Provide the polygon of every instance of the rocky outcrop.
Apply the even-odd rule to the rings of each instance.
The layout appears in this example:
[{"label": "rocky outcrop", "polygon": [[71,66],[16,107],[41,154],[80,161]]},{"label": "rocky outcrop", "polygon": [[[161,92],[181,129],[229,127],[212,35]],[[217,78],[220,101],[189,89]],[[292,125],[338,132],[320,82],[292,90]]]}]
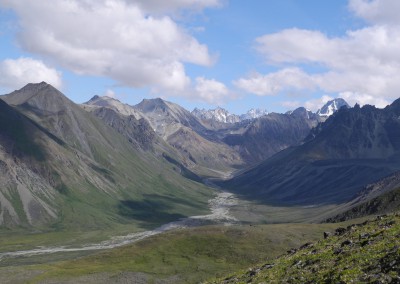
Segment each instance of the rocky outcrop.
[{"label": "rocky outcrop", "polygon": [[119,113],[110,108],[106,107],[101,107],[93,110],[93,113],[108,125],[115,129],[119,133],[128,139],[129,142],[135,145],[136,148],[140,148],[144,150],[152,150],[154,145],[153,144],[156,140],[156,135],[154,131],[151,126],[146,119],[142,118],[138,119],[132,115],[126,116]]}]

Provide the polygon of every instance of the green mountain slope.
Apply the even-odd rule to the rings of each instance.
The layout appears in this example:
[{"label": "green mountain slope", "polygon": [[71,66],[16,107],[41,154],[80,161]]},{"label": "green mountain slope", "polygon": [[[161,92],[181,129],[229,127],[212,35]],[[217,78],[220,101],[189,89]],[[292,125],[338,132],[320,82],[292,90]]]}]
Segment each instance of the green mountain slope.
[{"label": "green mountain slope", "polygon": [[291,249],[286,254],[271,261],[211,283],[400,283],[400,214],[394,214],[389,216],[379,217],[372,221],[367,221],[361,224],[336,229],[331,235],[315,243],[306,243],[298,249]]},{"label": "green mountain slope", "polygon": [[[159,160],[154,155],[139,150],[125,137],[93,115],[72,102],[57,90],[45,83],[28,85],[20,90],[3,97],[12,107],[6,106],[18,117],[22,117],[22,122],[13,122],[6,113],[2,120],[11,129],[21,129],[18,123],[29,124],[29,131],[8,135],[6,131],[0,131],[9,138],[0,145],[6,149],[7,144],[18,145],[21,158],[17,159],[16,153],[5,150],[2,160],[7,164],[6,171],[12,172],[15,167],[20,168],[23,179],[17,174],[16,185],[12,185],[7,189],[2,189],[1,204],[3,220],[2,226],[40,226],[44,228],[67,229],[82,229],[87,230],[112,227],[127,224],[141,228],[153,227],[185,216],[202,214],[207,211],[207,200],[213,195],[212,190],[200,184],[184,178],[171,163],[165,160]],[[44,209],[30,209],[35,207],[26,196],[32,196]],[[37,212],[45,212],[38,215],[35,222],[29,221],[30,216]],[[13,194],[8,192],[19,192],[16,197],[12,199]],[[4,173],[0,180],[6,181],[7,177]],[[15,203],[18,199],[22,200],[22,206]]]}]

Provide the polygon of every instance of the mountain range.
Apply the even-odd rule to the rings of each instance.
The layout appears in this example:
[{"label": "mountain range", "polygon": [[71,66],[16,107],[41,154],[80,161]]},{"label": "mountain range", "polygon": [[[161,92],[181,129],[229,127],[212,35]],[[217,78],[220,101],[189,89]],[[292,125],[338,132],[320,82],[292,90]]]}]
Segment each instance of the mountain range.
[{"label": "mountain range", "polygon": [[224,186],[231,188],[247,197],[275,204],[302,205],[339,204],[354,198],[364,185],[376,181],[400,170],[400,98],[384,109],[380,109],[367,105],[361,108],[357,105],[353,108],[342,108],[324,122],[312,129],[301,145],[288,148],[253,168],[241,174],[226,182]]},{"label": "mountain range", "polygon": [[192,112],[192,114],[201,120],[208,120],[216,122],[225,123],[236,123],[247,120],[250,120],[261,117],[269,113],[264,109],[250,109],[247,113],[240,115],[231,114],[226,110],[220,107],[208,110],[195,108]]},{"label": "mountain range", "polygon": [[[131,106],[124,104],[113,98],[95,96],[83,105],[84,109],[97,113],[100,107],[111,109],[122,115],[131,115],[138,119],[142,118],[146,120],[161,139],[175,150],[179,156],[182,164],[199,174],[220,177],[222,172],[232,173],[239,168],[243,168],[260,162],[287,147],[299,144],[308,134],[310,129],[326,119],[326,115],[321,116],[303,108],[299,108],[285,114],[272,113],[259,109],[252,109],[242,116],[235,115],[220,107],[212,110],[204,110],[194,109],[191,113],[178,105],[159,99],[144,100],[137,105]],[[323,108],[328,108],[332,111],[342,106],[338,98],[327,103]]]},{"label": "mountain range", "polygon": [[362,194],[366,186],[400,171],[400,100],[383,109],[367,106],[350,108],[343,99],[332,100],[315,113],[301,107],[283,114],[254,110],[243,116],[234,116],[221,108],[209,111],[197,110],[190,112],[178,105],[161,99],[146,99],[132,107],[113,98],[95,96],[85,104],[77,105],[49,84],[43,82],[38,84],[29,84],[21,89],[1,97],[0,142],[1,163],[0,222],[2,226],[81,228],[90,223],[94,227],[111,226],[129,221],[140,227],[150,227],[207,210],[207,201],[215,190],[209,187],[209,179],[221,179],[217,185],[237,193],[242,198],[276,206],[318,206],[326,204],[341,204],[342,212],[393,189],[388,187],[377,194]]}]

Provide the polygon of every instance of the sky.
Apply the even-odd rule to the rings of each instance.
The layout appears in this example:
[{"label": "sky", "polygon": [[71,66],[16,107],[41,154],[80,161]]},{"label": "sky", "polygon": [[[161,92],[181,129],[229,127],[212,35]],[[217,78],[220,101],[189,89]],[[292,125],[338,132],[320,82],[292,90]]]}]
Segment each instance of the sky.
[{"label": "sky", "polygon": [[160,97],[191,110],[196,107],[209,109],[220,106],[235,114],[241,114],[252,108],[261,108],[273,112],[284,112],[303,105],[314,112],[330,99],[342,97],[352,106],[356,103],[384,107],[400,96],[400,0],[168,0],[0,0],[0,94],[6,94],[29,83],[47,82],[60,90],[75,103],[83,103],[95,95],[107,95],[134,106],[143,99]]}]

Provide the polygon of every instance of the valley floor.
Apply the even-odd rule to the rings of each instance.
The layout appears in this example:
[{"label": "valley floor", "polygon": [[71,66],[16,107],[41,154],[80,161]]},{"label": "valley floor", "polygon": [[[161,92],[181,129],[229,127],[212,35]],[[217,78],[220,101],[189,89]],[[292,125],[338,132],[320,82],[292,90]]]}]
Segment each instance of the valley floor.
[{"label": "valley floor", "polygon": [[79,254],[65,253],[53,254],[51,259],[43,255],[38,255],[23,259],[16,259],[12,262],[6,263],[0,263],[0,283],[152,283],[196,283],[215,277],[222,277],[241,269],[253,266],[267,259],[272,259],[293,247],[297,247],[307,242],[319,240],[325,230],[334,230],[339,224],[271,224],[269,225],[238,225],[224,226],[216,225],[174,230],[160,234],[120,247],[91,254],[83,257]]},{"label": "valley floor", "polygon": [[0,263],[8,260],[6,259],[26,256],[27,257],[35,255],[42,255],[58,253],[83,252],[88,251],[104,250],[111,249],[133,243],[158,234],[172,230],[186,228],[215,224],[228,225],[236,223],[238,220],[230,215],[230,207],[237,204],[238,201],[234,194],[222,191],[217,193],[216,197],[208,201],[211,213],[207,215],[194,216],[186,218],[173,222],[168,223],[152,230],[129,234],[124,236],[115,236],[110,239],[94,244],[88,244],[77,247],[57,246],[59,247],[42,247],[33,249],[5,252],[0,253]]},{"label": "valley floor", "polygon": [[[37,242],[30,240],[23,248],[32,247],[29,249],[18,249],[18,240],[0,243],[0,283],[164,283],[195,283],[214,277],[220,277],[278,255],[290,248],[298,246],[307,241],[314,241],[322,236],[323,231],[335,228],[338,224],[310,224],[311,217],[326,212],[330,212],[327,206],[280,208],[243,200],[231,193],[218,190],[216,196],[209,201],[210,214],[186,218],[166,224],[156,229],[114,237],[94,243],[90,243],[90,236],[86,237],[86,244],[76,245],[64,245],[60,236],[51,236],[48,240],[54,240],[55,246],[46,245],[46,234],[39,236],[34,234],[25,238],[37,238]],[[25,240],[20,236],[20,240],[23,245]],[[93,233],[93,239],[100,237]],[[266,224],[264,223],[283,223],[287,224]],[[78,238],[73,233],[71,238]]]}]

